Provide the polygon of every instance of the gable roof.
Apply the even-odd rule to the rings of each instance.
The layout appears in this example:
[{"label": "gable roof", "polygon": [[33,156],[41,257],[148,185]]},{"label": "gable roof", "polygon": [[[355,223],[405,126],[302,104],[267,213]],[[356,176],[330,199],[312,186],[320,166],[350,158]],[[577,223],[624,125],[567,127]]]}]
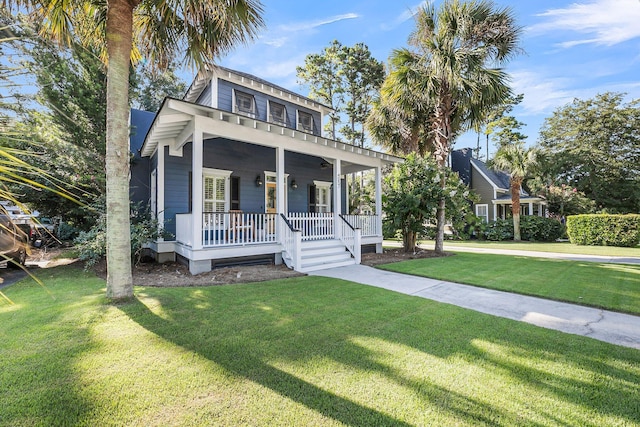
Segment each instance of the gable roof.
[{"label": "gable roof", "polygon": [[474,166],[493,187],[498,189],[509,190],[510,186],[510,179],[509,175],[504,172],[500,171],[496,171],[491,169],[483,162],[479,160],[471,158],[471,165]]}]

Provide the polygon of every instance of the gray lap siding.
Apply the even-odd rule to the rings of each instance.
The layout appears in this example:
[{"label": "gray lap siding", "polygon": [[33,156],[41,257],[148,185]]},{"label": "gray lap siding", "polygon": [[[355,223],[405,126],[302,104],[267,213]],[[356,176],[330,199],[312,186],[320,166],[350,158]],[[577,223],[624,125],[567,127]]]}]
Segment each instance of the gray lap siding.
[{"label": "gray lap siding", "polygon": [[480,201],[475,204],[487,204],[488,206],[489,221],[495,220],[494,216],[493,205],[492,201],[494,198],[494,193],[493,186],[473,167],[471,167],[471,187],[480,197]]}]

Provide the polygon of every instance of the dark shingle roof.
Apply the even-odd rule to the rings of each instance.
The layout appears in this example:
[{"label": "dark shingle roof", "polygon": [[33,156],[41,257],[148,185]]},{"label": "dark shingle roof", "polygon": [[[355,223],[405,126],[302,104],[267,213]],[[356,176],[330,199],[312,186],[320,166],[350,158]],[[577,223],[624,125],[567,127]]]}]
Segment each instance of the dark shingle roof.
[{"label": "dark shingle roof", "polygon": [[503,172],[489,169],[485,162],[472,158],[471,161],[486,177],[490,179],[493,184],[499,188],[506,189],[510,189],[510,179],[509,175]]}]

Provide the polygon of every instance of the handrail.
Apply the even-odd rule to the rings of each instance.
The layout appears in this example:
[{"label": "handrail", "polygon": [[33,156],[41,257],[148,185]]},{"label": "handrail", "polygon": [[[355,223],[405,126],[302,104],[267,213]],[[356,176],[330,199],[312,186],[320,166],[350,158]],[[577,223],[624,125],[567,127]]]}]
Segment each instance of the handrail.
[{"label": "handrail", "polygon": [[286,226],[281,227],[282,231],[281,236],[281,242],[283,249],[283,260],[288,267],[297,271],[301,268],[302,258],[301,254],[302,250],[302,232],[294,228],[291,223],[284,214],[280,213],[280,217]]},{"label": "handrail", "polygon": [[339,214],[339,216],[346,224],[348,226],[353,230],[355,231],[356,229],[355,227],[351,225],[349,221],[345,218],[343,214]]},{"label": "handrail", "polygon": [[287,226],[289,227],[290,231],[295,232],[300,230],[294,228],[290,221],[289,220],[284,214],[280,213],[280,215],[284,221]]},{"label": "handrail", "polygon": [[356,264],[361,264],[361,231],[359,228],[355,228],[344,218],[342,214],[337,215],[343,220],[341,221],[342,229],[340,235],[340,239],[350,253],[351,253],[355,260]]}]

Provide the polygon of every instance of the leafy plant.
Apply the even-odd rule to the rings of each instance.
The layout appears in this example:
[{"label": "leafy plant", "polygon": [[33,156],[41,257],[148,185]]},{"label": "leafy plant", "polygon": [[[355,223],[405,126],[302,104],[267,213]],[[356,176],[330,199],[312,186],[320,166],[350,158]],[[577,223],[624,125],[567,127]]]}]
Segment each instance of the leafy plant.
[{"label": "leafy plant", "polygon": [[576,215],[567,217],[567,232],[572,243],[579,245],[591,245],[610,246],[633,247],[640,245],[640,215],[635,214],[627,215],[618,215],[601,214],[597,215]]},{"label": "leafy plant", "polygon": [[[143,252],[147,243],[160,237],[168,237],[168,235],[155,218],[151,218],[149,210],[132,209],[133,213],[130,224],[132,261],[136,264],[140,262],[142,258]],[[90,268],[103,259],[106,255],[106,217],[105,213],[101,213],[95,225],[88,231],[84,232],[80,232],[75,241],[79,259],[85,262],[85,269]]]}]

